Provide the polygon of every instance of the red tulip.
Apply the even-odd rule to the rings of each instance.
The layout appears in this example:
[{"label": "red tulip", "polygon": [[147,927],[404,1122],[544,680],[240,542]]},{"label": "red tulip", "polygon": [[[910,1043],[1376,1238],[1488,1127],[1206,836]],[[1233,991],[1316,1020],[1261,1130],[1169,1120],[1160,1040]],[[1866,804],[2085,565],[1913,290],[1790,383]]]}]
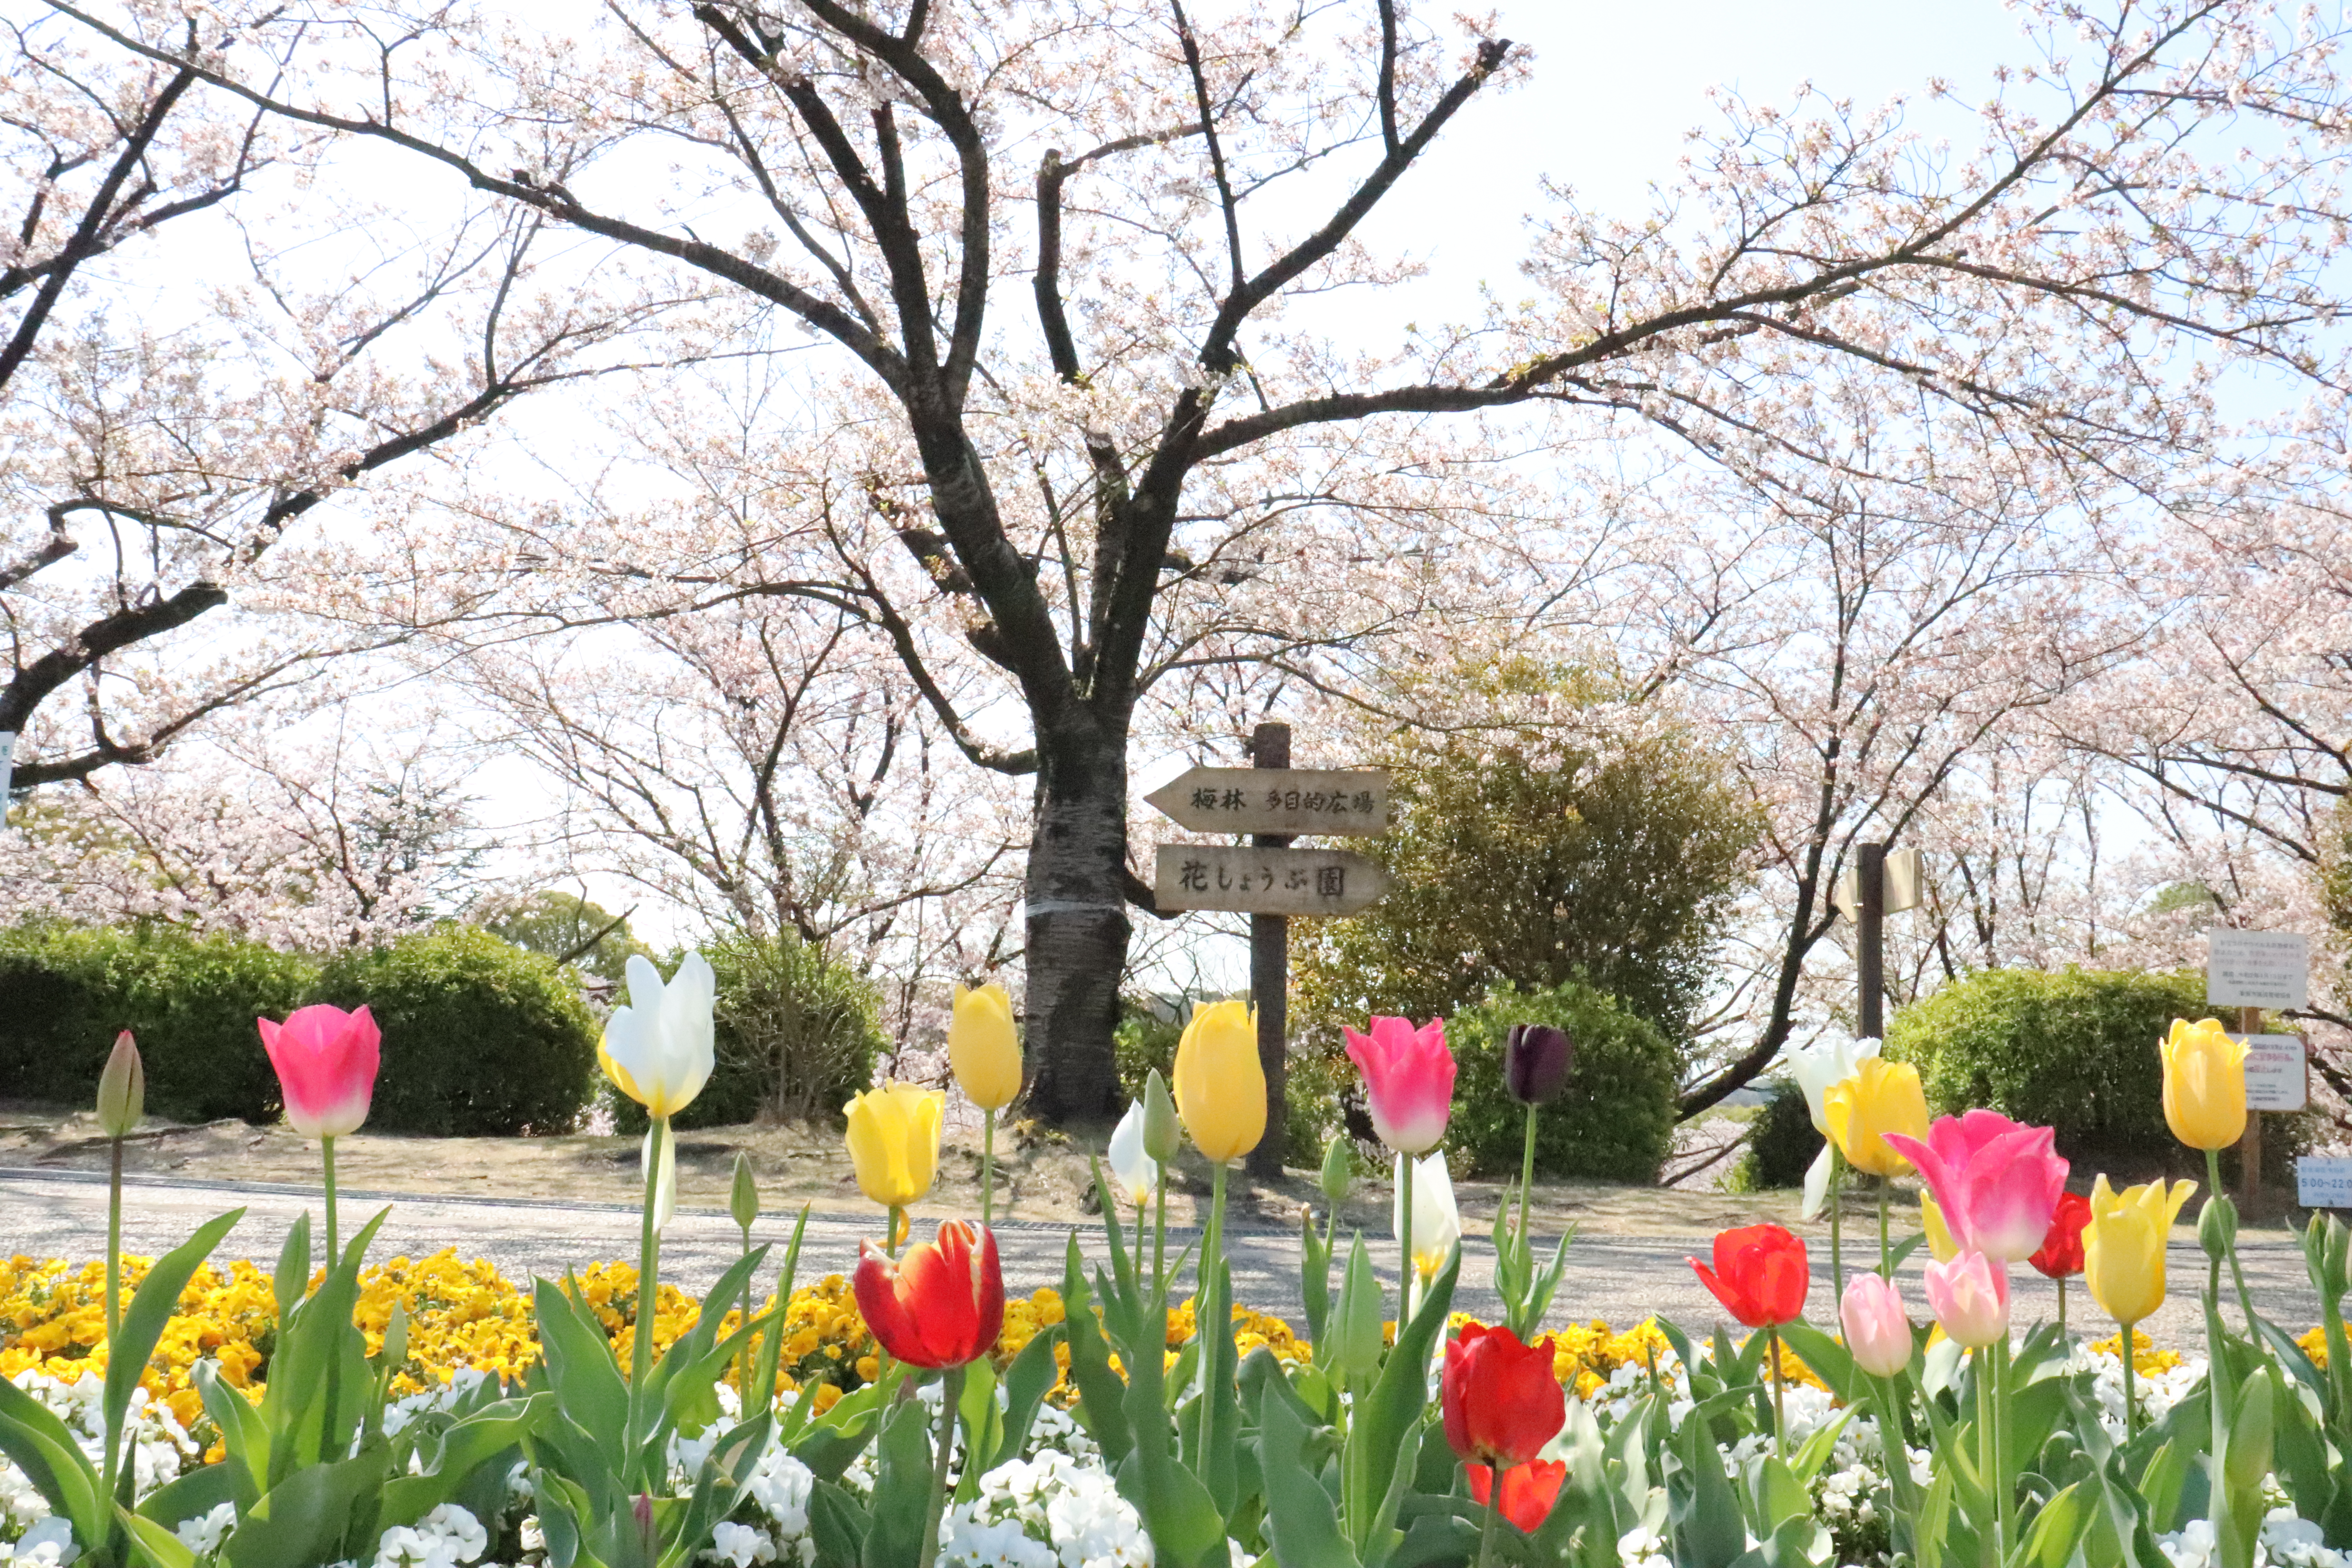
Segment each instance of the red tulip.
[{"label": "red tulip", "polygon": [[[1563,1461],[1528,1462],[1503,1471],[1500,1507],[1502,1515],[1524,1532],[1533,1533],[1548,1517],[1564,1481],[1567,1468]],[[1492,1486],[1490,1467],[1475,1465],[1468,1467],[1467,1475],[1472,1500],[1483,1508],[1486,1504]]]},{"label": "red tulip", "polygon": [[935,1243],[913,1246],[895,1261],[866,1241],[853,1279],[856,1300],[866,1324],[885,1351],[905,1363],[932,1369],[963,1365],[991,1352],[1001,1335],[1004,1312],[1004,1292],[996,1244],[991,1229],[958,1220],[940,1223]]},{"label": "red tulip", "polygon": [[316,1005],[295,1010],[282,1024],[262,1017],[256,1023],[280,1083],[287,1122],[308,1137],[332,1138],[354,1131],[366,1119],[380,1063],[380,1031],[365,1005],[348,1014],[332,1005]]},{"label": "red tulip", "polygon": [[2067,1191],[2060,1195],[2042,1247],[2027,1261],[2043,1276],[2057,1280],[2084,1271],[2085,1263],[2083,1233],[2092,1213],[2089,1199],[2081,1194]]},{"label": "red tulip", "polygon": [[1565,1398],[1554,1369],[1554,1348],[1549,1336],[1533,1347],[1525,1344],[1507,1328],[1466,1324],[1446,1346],[1442,1380],[1442,1409],[1446,1439],[1457,1457],[1472,1466],[1520,1466],[1533,1459],[1565,1424]]},{"label": "red tulip", "polygon": [[1752,1329],[1776,1325],[1801,1317],[1811,1279],[1803,1241],[1782,1226],[1769,1224],[1723,1230],[1715,1237],[1713,1269],[1692,1258],[1691,1266],[1721,1302],[1743,1324]]}]

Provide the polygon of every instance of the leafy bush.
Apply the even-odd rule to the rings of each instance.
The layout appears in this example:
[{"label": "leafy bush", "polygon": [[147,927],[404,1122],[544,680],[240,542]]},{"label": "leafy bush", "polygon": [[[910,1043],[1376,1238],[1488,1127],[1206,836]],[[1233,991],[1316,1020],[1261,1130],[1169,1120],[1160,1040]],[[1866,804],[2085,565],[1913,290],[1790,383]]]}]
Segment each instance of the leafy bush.
[{"label": "leafy bush", "polygon": [[[1533,992],[1573,980],[1601,988],[1680,1043],[1715,973],[1715,951],[1749,865],[1760,821],[1720,755],[1690,732],[1664,724],[1605,739],[1580,738],[1555,725],[1496,723],[1435,738],[1415,731],[1388,738],[1373,753],[1394,775],[1393,820],[1389,830],[1353,846],[1388,868],[1392,888],[1380,902],[1347,920],[1300,920],[1291,926],[1298,1016],[1314,1035],[1375,1013],[1426,1018],[1472,1005],[1499,982]],[[1584,674],[1517,660],[1455,672],[1448,698],[1512,710],[1532,700],[1549,713],[1562,704],[1604,711],[1611,704]]]},{"label": "leafy bush", "polygon": [[1780,1079],[1767,1083],[1768,1098],[1752,1121],[1733,1184],[1743,1191],[1801,1187],[1811,1164],[1822,1147],[1823,1140],[1813,1125],[1803,1089],[1791,1080]]},{"label": "leafy bush", "polygon": [[41,921],[0,931],[0,1094],[72,1104],[88,1103],[118,1030],[133,1030],[144,1057],[149,1111],[175,1121],[202,1121],[231,1117],[264,1121],[278,1110],[278,1087],[254,1026],[257,1016],[281,1016],[309,999],[320,968],[315,959],[226,937],[197,939],[168,927],[97,928]]},{"label": "leafy bush", "polygon": [[[872,1083],[875,1061],[887,1044],[879,1023],[880,999],[870,981],[790,933],[771,941],[737,933],[702,948],[718,981],[714,1032],[716,1062],[711,1079],[696,1100],[674,1120],[682,1128],[740,1124],[760,1118],[838,1117],[843,1104]],[[642,1106],[617,1094],[612,1096],[617,1126],[624,1131],[641,1131],[646,1122]],[[675,970],[676,956],[662,964],[665,974]]]},{"label": "leafy bush", "polygon": [[521,950],[478,928],[449,923],[376,947],[341,953],[325,964],[311,999],[350,1008],[366,1003],[384,1034],[383,1059],[368,1123],[370,1130],[454,1135],[493,1135],[563,1130],[572,1126],[592,1095],[597,1026],[576,990],[551,958]]},{"label": "leafy bush", "polygon": [[1548,1174],[1653,1183],[1670,1148],[1677,1096],[1675,1051],[1660,1030],[1601,991],[1572,982],[1544,990],[1522,992],[1506,984],[1448,1020],[1447,1035],[1458,1065],[1454,1110],[1447,1141],[1449,1147],[1469,1151],[1477,1173],[1516,1174],[1521,1159],[1525,1113],[1502,1085],[1501,1053],[1507,1028],[1517,1023],[1544,1023],[1567,1029],[1576,1046],[1574,1063],[1566,1090],[1541,1110],[1536,1166]]},{"label": "leafy bush", "polygon": [[2056,1130],[2058,1149],[2072,1160],[2095,1164],[2118,1157],[2143,1160],[2174,1144],[2162,1117],[2159,1042],[2174,1019],[2205,1016],[2203,978],[2196,973],[2097,972],[2071,967],[2056,973],[2000,968],[1969,974],[1895,1012],[1888,1028],[1886,1054],[1917,1065],[1932,1113],[1948,1115],[1978,1105]]}]

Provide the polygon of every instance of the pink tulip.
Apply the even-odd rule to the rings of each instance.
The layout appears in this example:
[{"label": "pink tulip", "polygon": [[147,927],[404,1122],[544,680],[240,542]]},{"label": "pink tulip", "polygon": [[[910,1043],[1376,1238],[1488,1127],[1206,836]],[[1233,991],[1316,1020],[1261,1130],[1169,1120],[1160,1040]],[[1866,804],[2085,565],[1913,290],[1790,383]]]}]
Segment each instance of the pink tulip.
[{"label": "pink tulip", "polygon": [[1417,1028],[1402,1017],[1373,1016],[1369,1036],[1344,1027],[1347,1052],[1362,1071],[1374,1129],[1385,1145],[1401,1153],[1417,1156],[1434,1149],[1444,1136],[1448,1122],[1456,1069],[1454,1060],[1445,1043],[1442,1020],[1433,1019]]},{"label": "pink tulip", "polygon": [[2027,1259],[2043,1246],[2069,1171],[2069,1162],[2055,1153],[2052,1129],[2021,1125],[1989,1110],[1971,1110],[1963,1116],[1938,1118],[1925,1142],[1900,1133],[1887,1133],[1885,1142],[1912,1162],[1927,1184],[1961,1251],[1979,1251],[2005,1264]]},{"label": "pink tulip", "polygon": [[2007,1335],[2009,1324],[2009,1294],[2005,1264],[1979,1252],[1966,1250],[1948,1261],[1929,1263],[1926,1270],[1926,1290],[1930,1309],[1948,1338],[1968,1349],[1979,1349]]},{"label": "pink tulip", "polygon": [[1845,1345],[1858,1367],[1874,1377],[1892,1377],[1908,1365],[1915,1346],[1911,1328],[1897,1286],[1879,1275],[1864,1272],[1850,1279],[1840,1307]]},{"label": "pink tulip", "polygon": [[308,1137],[333,1138],[353,1131],[365,1121],[380,1062],[380,1031],[365,1005],[349,1014],[332,1005],[316,1005],[295,1010],[282,1025],[265,1018],[256,1020],[266,1048],[280,1081],[287,1121]]}]

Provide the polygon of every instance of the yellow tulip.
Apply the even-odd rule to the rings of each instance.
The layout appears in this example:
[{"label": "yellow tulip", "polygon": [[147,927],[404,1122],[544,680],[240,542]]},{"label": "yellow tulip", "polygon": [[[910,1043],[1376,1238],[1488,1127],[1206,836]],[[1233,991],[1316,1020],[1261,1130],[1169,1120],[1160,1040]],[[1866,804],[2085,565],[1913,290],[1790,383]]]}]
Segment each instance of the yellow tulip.
[{"label": "yellow tulip", "polygon": [[2168,1123],[2177,1139],[2190,1147],[2211,1152],[2238,1142],[2243,1132],[2246,1120],[2245,1041],[2231,1039],[2218,1020],[2208,1018],[2193,1024],[2176,1019],[2160,1048],[2163,1065],[2162,1103]]},{"label": "yellow tulip", "polygon": [[912,1085],[893,1082],[860,1094],[845,1107],[847,1119],[845,1140],[859,1186],[869,1199],[886,1206],[903,1207],[920,1200],[933,1185],[938,1161],[945,1095]]},{"label": "yellow tulip", "polygon": [[1879,1176],[1894,1176],[1910,1171],[1910,1163],[1884,1141],[1886,1133],[1903,1134],[1924,1142],[1927,1138],[1929,1119],[1920,1079],[1913,1064],[1872,1058],[1861,1061],[1855,1074],[1824,1091],[1824,1111],[1830,1131],[1850,1165]]},{"label": "yellow tulip", "polygon": [[2083,1234],[2085,1280],[2095,1300],[2119,1323],[2128,1328],[2154,1313],[2166,1300],[2166,1251],[2170,1226],[2197,1184],[2186,1180],[2173,1184],[2168,1193],[2162,1181],[2134,1186],[2116,1194],[2103,1173],[2096,1178],[2091,1200],[2092,1214]]},{"label": "yellow tulip", "polygon": [[955,987],[948,1041],[950,1063],[957,1082],[975,1106],[983,1110],[999,1110],[1017,1097],[1022,1084],[1023,1061],[1008,994],[1001,984],[992,984],[976,988]]},{"label": "yellow tulip", "polygon": [[1958,1248],[1943,1217],[1940,1208],[1930,1194],[1923,1190],[1919,1195],[1922,1221],[1930,1254],[1936,1262],[1949,1262],[1958,1255]]},{"label": "yellow tulip", "polygon": [[1174,1064],[1173,1090],[1180,1117],[1197,1147],[1212,1163],[1227,1163],[1254,1149],[1265,1133],[1267,1112],[1265,1079],[1258,1056],[1255,1012],[1236,1000],[1197,1005],[1180,1040]]}]

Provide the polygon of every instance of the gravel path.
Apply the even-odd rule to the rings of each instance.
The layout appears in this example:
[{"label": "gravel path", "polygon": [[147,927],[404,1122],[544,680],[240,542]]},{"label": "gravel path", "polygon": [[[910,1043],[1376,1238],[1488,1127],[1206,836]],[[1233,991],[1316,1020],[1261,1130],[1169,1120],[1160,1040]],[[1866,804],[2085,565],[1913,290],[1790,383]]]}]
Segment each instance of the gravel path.
[{"label": "gravel path", "polygon": [[[346,1190],[340,1204],[347,1227],[392,1205],[373,1256],[423,1256],[455,1244],[462,1256],[488,1258],[513,1281],[593,1260],[636,1256],[636,1209],[614,1204],[378,1194]],[[1685,1260],[1704,1247],[1685,1239],[1612,1237],[1575,1242],[1552,1321],[1599,1320],[1623,1327],[1654,1312],[1702,1330],[1723,1315]],[[148,1254],[167,1250],[204,1219],[241,1204],[248,1214],[223,1245],[224,1255],[272,1260],[295,1215],[318,1205],[314,1188],[133,1178],[126,1195],[125,1247]],[[49,1257],[102,1257],[107,1202],[104,1178],[74,1173],[0,1169],[0,1251]],[[1236,1227],[1228,1231],[1237,1300],[1297,1321],[1300,1311],[1295,1232]],[[2242,1254],[2258,1310],[2299,1331],[2315,1321],[2316,1306],[2296,1247],[2284,1236],[2249,1237]],[[664,1237],[664,1276],[697,1290],[707,1287],[739,1251],[739,1231],[722,1212],[681,1208]],[[1009,1288],[1018,1292],[1060,1283],[1069,1231],[1063,1226],[1013,1221],[998,1228]],[[2185,1347],[2202,1336],[2194,1292],[2203,1277],[2203,1260],[2185,1223],[2169,1255],[2172,1298],[2147,1328],[2162,1344]],[[803,1246],[803,1279],[853,1268],[860,1237],[878,1235],[878,1220],[813,1215]],[[1466,1244],[1458,1305],[1476,1314],[1496,1313],[1487,1244],[1476,1235]],[[2012,1280],[2018,1322],[2055,1315],[2055,1289],[2028,1268]],[[1810,1315],[1818,1322],[1831,1318],[1826,1245],[1814,1241],[1815,1283]],[[786,1242],[793,1216],[767,1215],[754,1227],[754,1242]],[[2077,1285],[2069,1290],[2070,1319],[2112,1331]],[[1903,1270],[1915,1317],[1925,1311],[1916,1260]],[[1368,1237],[1384,1276],[1392,1279],[1393,1242]],[[1105,1252],[1098,1225],[1078,1232],[1089,1258]],[[1171,1227],[1171,1251],[1196,1238]],[[1855,1237],[1848,1265],[1870,1246]]]}]

